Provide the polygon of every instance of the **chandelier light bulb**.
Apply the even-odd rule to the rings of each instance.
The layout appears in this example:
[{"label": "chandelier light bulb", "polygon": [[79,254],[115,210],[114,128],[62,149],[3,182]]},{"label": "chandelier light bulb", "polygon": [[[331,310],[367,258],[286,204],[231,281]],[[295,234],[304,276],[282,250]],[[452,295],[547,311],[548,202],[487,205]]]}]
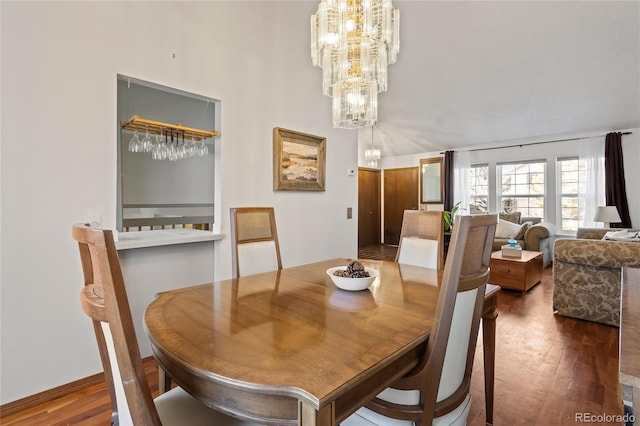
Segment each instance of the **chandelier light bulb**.
[{"label": "chandelier light bulb", "polygon": [[363,101],[362,96],[359,96],[353,93],[349,93],[347,96],[347,100],[349,104],[353,107],[358,107],[363,105],[364,103],[364,99]]},{"label": "chandelier light bulb", "polygon": [[351,32],[355,30],[355,23],[352,19],[348,19],[346,22],[346,30],[349,32]]},{"label": "chandelier light bulb", "polygon": [[329,45],[335,45],[338,41],[339,37],[337,33],[329,33],[324,36],[324,42]]}]

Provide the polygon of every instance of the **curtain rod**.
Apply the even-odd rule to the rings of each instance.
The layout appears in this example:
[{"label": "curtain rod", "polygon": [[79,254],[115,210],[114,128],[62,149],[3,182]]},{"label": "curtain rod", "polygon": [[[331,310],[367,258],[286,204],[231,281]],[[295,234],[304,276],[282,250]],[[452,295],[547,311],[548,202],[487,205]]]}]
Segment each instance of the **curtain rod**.
[{"label": "curtain rod", "polygon": [[[472,152],[488,150],[518,147],[522,148],[524,146],[551,143],[567,141],[572,141],[592,138],[605,136],[609,133],[604,134],[589,136],[579,137],[563,139],[556,140],[544,141],[530,143],[526,143],[514,145],[502,146],[491,147],[485,148],[481,148],[466,150],[466,152]],[[620,133],[623,135],[629,135],[633,133],[630,131]],[[440,154],[444,154],[446,152],[440,152]]]}]

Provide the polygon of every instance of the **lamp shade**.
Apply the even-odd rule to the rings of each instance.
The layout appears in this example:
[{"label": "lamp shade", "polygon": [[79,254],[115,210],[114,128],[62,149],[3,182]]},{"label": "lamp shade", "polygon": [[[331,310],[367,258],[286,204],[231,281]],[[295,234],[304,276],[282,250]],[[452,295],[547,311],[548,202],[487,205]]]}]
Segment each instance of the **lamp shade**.
[{"label": "lamp shade", "polygon": [[593,218],[594,222],[617,223],[622,222],[620,217],[616,206],[598,206],[596,212],[594,219]]}]

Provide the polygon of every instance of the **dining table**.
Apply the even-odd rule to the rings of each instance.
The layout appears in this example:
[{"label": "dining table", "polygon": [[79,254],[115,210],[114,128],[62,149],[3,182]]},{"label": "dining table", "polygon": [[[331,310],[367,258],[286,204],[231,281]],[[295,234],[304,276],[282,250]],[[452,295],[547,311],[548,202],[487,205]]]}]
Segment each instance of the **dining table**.
[{"label": "dining table", "polygon": [[[423,354],[434,320],[442,271],[386,261],[358,259],[366,268],[376,270],[379,274],[367,290],[345,291],[336,287],[326,272],[332,267],[348,265],[353,259],[337,258],[275,271],[160,292],[145,310],[144,325],[153,354],[159,365],[175,382],[196,398],[211,407],[238,418],[267,425],[337,425],[391,384],[414,368]],[[493,423],[493,381],[495,353],[495,326],[498,286],[487,285],[483,318],[483,343],[487,423]]]},{"label": "dining table", "polygon": [[621,302],[619,336],[619,379],[625,404],[625,409],[629,411],[629,415],[636,419],[640,413],[640,331],[637,326],[640,322],[640,269],[624,267],[622,271],[621,290]]}]

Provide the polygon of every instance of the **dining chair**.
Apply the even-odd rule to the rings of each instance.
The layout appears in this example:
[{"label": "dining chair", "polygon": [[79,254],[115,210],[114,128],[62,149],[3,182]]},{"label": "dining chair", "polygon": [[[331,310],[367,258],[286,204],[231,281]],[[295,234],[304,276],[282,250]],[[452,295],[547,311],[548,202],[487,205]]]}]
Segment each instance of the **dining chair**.
[{"label": "dining chair", "polygon": [[342,426],[365,426],[378,425],[382,426],[427,425],[465,425],[471,403],[469,388],[486,285],[488,281],[491,250],[497,222],[497,215],[456,216],[452,237],[440,285],[440,292],[432,329],[422,358],[410,373],[394,382],[363,407],[344,421]]},{"label": "dining chair", "polygon": [[282,269],[282,265],[274,211],[273,207],[245,207],[241,208],[231,208],[232,268],[233,277],[245,276],[270,271]]},{"label": "dining chair", "polygon": [[444,264],[444,214],[440,211],[406,210],[404,212],[398,250],[395,259],[397,263],[419,266],[435,269],[442,269]]},{"label": "dining chair", "polygon": [[84,225],[73,225],[72,230],[72,237],[78,243],[84,279],[84,285],[80,297],[82,309],[92,320],[112,406],[112,425],[190,425],[195,426],[215,424],[241,426],[250,424],[211,409],[190,395],[180,387],[175,387],[153,399],[146,377],[140,354],[123,277],[111,230],[94,229]]}]

